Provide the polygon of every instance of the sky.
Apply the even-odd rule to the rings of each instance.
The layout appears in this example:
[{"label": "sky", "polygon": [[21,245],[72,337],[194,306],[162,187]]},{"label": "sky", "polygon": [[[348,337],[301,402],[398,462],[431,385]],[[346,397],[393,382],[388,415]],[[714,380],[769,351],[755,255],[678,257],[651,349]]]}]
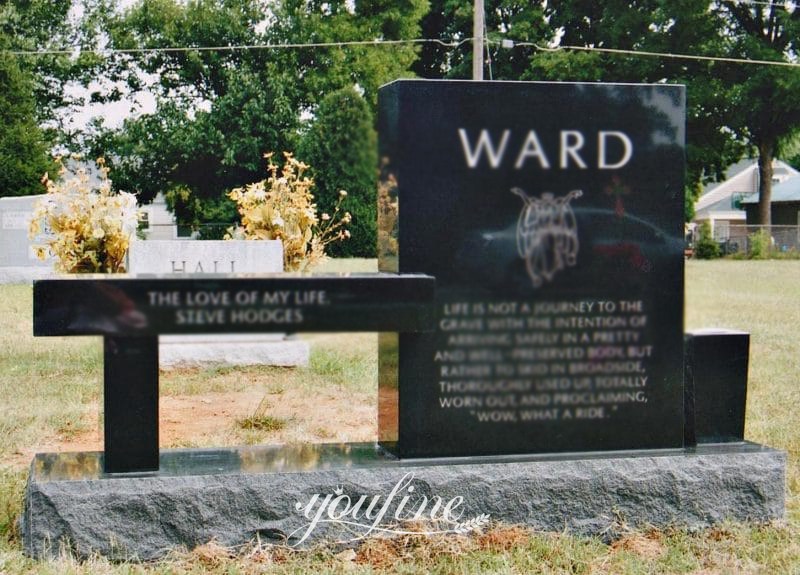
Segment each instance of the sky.
[{"label": "sky", "polygon": [[[82,129],[95,117],[101,117],[108,128],[115,128],[121,126],[124,120],[134,114],[148,113],[155,110],[155,99],[150,93],[141,93],[133,97],[127,97],[117,102],[106,104],[91,104],[85,106],[65,119],[65,129]],[[112,87],[110,83],[105,83],[101,80],[93,82],[88,89],[82,87],[76,82],[65,85],[65,92],[70,95],[87,97],[92,91],[100,89],[107,90]],[[138,0],[117,0],[117,8],[121,11],[133,5]],[[82,8],[79,1],[73,5],[72,17],[79,18],[82,14]],[[118,84],[119,89],[126,93],[124,85]]]},{"label": "sky", "polygon": [[[150,93],[141,93],[133,97],[124,98],[120,101],[106,104],[93,104],[87,105],[75,113],[71,114],[67,119],[65,127],[70,130],[77,129],[83,129],[93,117],[102,117],[106,126],[110,128],[120,127],[125,119],[135,114],[148,113],[155,110],[155,98]],[[86,96],[92,89],[96,89],[101,84],[95,83],[89,91],[75,84],[66,87],[65,91],[69,94]]]}]

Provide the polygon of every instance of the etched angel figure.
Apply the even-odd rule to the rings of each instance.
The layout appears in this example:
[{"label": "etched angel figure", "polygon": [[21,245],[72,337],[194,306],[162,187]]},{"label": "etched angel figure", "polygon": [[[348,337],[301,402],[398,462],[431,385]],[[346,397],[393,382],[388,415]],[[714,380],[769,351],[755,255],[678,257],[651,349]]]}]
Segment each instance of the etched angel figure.
[{"label": "etched angel figure", "polygon": [[570,204],[571,200],[582,196],[582,190],[574,190],[562,197],[556,198],[552,193],[544,192],[540,198],[528,196],[523,189],[515,187],[510,191],[522,199],[524,204],[518,220],[516,237],[518,253],[526,262],[526,267],[534,288],[538,288],[546,281],[551,281],[557,272],[567,266],[575,266],[579,247],[576,218]]}]

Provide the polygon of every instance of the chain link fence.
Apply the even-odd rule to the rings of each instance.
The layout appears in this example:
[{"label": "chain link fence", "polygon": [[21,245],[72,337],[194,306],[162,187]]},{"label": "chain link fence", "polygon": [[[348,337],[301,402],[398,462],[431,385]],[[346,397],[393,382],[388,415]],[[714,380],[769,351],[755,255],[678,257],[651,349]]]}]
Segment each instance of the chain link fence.
[{"label": "chain link fence", "polygon": [[[768,248],[770,252],[784,253],[795,252],[800,252],[800,226],[773,226],[741,225],[730,224],[726,226],[715,225],[714,238],[720,246],[722,255],[750,254],[754,248],[763,249],[761,243],[768,242]],[[754,245],[758,242],[758,246]]]},{"label": "chain link fence", "polygon": [[177,240],[222,240],[231,228],[235,227],[235,224],[227,223],[214,223],[192,226],[152,224],[146,222],[139,227],[138,235],[139,239]]}]

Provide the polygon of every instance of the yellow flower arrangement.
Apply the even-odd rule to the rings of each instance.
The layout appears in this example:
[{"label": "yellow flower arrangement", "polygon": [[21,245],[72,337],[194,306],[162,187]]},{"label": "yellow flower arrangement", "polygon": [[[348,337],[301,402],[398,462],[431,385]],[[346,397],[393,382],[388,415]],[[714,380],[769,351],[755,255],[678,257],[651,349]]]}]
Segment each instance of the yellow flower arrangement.
[{"label": "yellow flower arrangement", "polygon": [[325,258],[325,247],[332,242],[349,238],[351,233],[343,227],[351,222],[351,215],[347,212],[339,214],[342,202],[348,193],[340,191],[334,213],[317,215],[317,208],[311,191],[314,185],[313,180],[305,175],[309,166],[295,159],[291,153],[284,152],[285,162],[281,169],[271,161],[272,154],[264,154],[268,162],[269,178],[231,191],[227,195],[236,203],[241,219],[241,226],[227,230],[226,239],[245,239],[249,240],[276,239],[282,241],[284,253],[284,269],[288,271],[307,270]]},{"label": "yellow flower arrangement", "polygon": [[47,194],[36,203],[28,235],[32,239],[44,239],[43,244],[33,246],[38,257],[44,260],[48,253],[56,257],[55,267],[57,271],[69,273],[113,273],[125,271],[125,258],[131,238],[136,231],[138,223],[138,214],[136,198],[133,194],[122,192],[113,194],[103,158],[97,160],[100,178],[99,184],[91,182],[85,169],[80,169],[74,174],[68,174],[62,164],[59,180],[52,181],[46,173],[42,180],[47,189]]}]

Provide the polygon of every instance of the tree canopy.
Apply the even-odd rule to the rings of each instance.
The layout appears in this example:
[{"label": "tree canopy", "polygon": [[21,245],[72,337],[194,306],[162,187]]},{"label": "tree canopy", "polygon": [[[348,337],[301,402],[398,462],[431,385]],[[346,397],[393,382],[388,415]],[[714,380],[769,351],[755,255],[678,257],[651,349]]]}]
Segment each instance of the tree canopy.
[{"label": "tree canopy", "polygon": [[[3,61],[2,68],[26,82],[36,104],[35,120],[69,146],[108,156],[115,184],[148,201],[159,191],[169,192],[182,218],[190,222],[235,217],[222,198],[225,190],[265,177],[264,152],[324,148],[325,142],[310,147],[307,138],[319,132],[324,100],[340,90],[356,90],[374,117],[378,86],[399,77],[468,78],[471,67],[472,4],[471,0],[139,0],[120,12],[113,0],[13,0],[0,6],[0,36],[6,49],[69,48],[73,50]],[[796,140],[800,118],[800,102],[794,97],[800,84],[799,70],[766,63],[795,64],[800,13],[793,5],[732,0],[568,0],[550,1],[486,0],[487,78],[502,80],[547,80],[679,83],[687,85],[687,217],[700,184],[721,177],[727,167],[748,151],[758,154],[761,172],[761,221],[768,224],[772,158]],[[86,100],[105,103],[145,92],[153,94],[155,110],[129,118],[119,129],[92,124],[88,141],[57,120]],[[88,89],[82,97],[60,88],[67,81]],[[402,42],[422,38],[462,43],[457,46],[431,42]],[[748,64],[730,62],[720,58],[759,61]],[[81,5],[79,23],[76,19],[73,3]]]},{"label": "tree canopy", "polygon": [[[100,130],[93,140],[93,153],[108,155],[115,186],[138,193],[141,201],[148,201],[159,191],[166,191],[181,218],[190,224],[234,216],[235,212],[226,208],[225,190],[265,178],[264,152],[296,151],[304,124],[314,117],[323,98],[339,90],[358,88],[366,97],[368,118],[376,101],[378,86],[407,72],[417,53],[413,46],[373,46],[268,48],[263,46],[361,40],[394,40],[418,36],[418,21],[427,8],[426,0],[337,2],[285,0],[271,5],[257,0],[189,0],[141,0],[126,11],[109,18],[107,26],[111,47],[129,51],[106,62],[109,73],[124,80],[130,93],[147,90],[157,94],[156,110],[129,120],[118,130]],[[186,48],[174,51],[147,51],[178,46]],[[334,200],[319,198],[324,206]]]},{"label": "tree canopy", "polygon": [[15,59],[7,54],[0,54],[0,142],[0,196],[18,196],[44,193],[44,187],[40,182],[44,173],[53,170],[55,166],[49,156],[47,146],[35,116],[35,102],[31,94],[32,84],[19,67]]},{"label": "tree canopy", "polygon": [[53,172],[55,165],[49,155],[49,149],[52,141],[40,127],[43,122],[51,118],[53,97],[47,88],[48,78],[52,78],[52,74],[43,74],[45,70],[54,71],[53,61],[21,57],[11,52],[51,44],[64,28],[58,18],[63,18],[70,2],[52,2],[16,0],[0,4],[0,106],[0,196],[14,196],[44,193],[44,186],[39,182],[46,171]]},{"label": "tree canopy", "polygon": [[[763,65],[755,66],[720,66],[718,77],[724,79],[730,88],[728,101],[730,106],[729,126],[741,140],[745,141],[757,151],[759,163],[759,197],[758,220],[760,225],[771,225],[772,164],[774,157],[800,132],[800,101],[797,96],[800,85],[800,72],[797,68]],[[800,37],[800,11],[782,4],[768,3],[741,4],[737,1],[724,0],[718,3],[713,12],[725,32],[724,41],[729,54],[742,58],[780,63],[795,63]]]}]

